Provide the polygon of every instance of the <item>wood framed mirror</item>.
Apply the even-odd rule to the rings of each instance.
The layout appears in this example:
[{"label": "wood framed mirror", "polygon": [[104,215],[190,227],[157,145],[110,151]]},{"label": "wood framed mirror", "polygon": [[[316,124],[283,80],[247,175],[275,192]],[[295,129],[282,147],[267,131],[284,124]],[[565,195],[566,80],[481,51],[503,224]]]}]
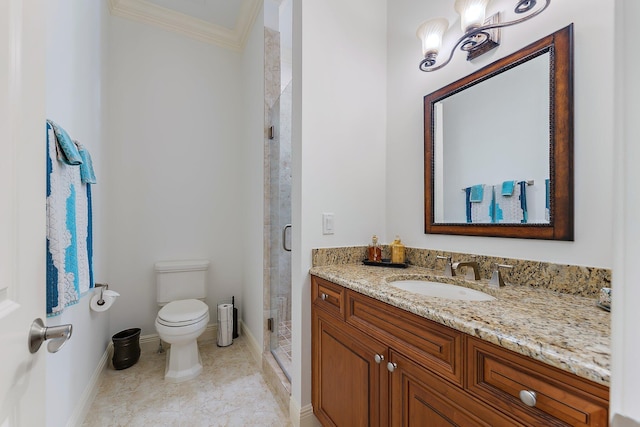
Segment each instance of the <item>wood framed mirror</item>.
[{"label": "wood framed mirror", "polygon": [[574,237],[573,130],[573,24],[564,28],[526,47],[424,97],[424,171],[425,233],[558,240],[572,241]]}]

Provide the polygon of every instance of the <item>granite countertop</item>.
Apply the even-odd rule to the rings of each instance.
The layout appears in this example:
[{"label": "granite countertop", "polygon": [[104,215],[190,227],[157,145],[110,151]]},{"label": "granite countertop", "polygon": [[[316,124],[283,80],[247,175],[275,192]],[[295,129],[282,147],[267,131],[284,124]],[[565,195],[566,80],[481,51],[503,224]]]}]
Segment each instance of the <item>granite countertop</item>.
[{"label": "granite countertop", "polygon": [[[499,289],[489,288],[487,279],[473,283],[460,278],[441,277],[441,272],[414,266],[403,269],[369,266],[358,264],[341,264],[312,267],[309,273],[394,306],[468,334],[609,387],[610,377],[610,313],[597,307],[595,299],[561,293],[544,289],[509,284]],[[497,300],[489,301],[459,301],[418,295],[387,285],[391,281],[420,278],[463,285],[493,295]]]}]

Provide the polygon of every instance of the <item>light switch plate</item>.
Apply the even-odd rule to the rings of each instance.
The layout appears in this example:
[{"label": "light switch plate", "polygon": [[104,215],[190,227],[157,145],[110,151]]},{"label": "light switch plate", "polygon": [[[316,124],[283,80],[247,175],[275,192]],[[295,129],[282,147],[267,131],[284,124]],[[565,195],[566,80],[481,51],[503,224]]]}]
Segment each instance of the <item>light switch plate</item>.
[{"label": "light switch plate", "polygon": [[332,213],[323,213],[322,216],[322,229],[323,235],[330,235],[334,234],[334,214]]}]

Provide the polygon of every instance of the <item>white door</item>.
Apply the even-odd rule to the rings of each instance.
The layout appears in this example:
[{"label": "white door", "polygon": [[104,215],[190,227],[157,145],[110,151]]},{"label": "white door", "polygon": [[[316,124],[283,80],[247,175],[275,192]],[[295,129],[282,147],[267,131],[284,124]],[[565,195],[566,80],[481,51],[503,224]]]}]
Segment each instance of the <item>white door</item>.
[{"label": "white door", "polygon": [[45,187],[45,59],[44,0],[0,0],[0,427],[36,427],[45,425],[45,345],[35,354],[30,353],[27,345],[29,328],[36,317],[45,318],[45,228],[46,224]]}]

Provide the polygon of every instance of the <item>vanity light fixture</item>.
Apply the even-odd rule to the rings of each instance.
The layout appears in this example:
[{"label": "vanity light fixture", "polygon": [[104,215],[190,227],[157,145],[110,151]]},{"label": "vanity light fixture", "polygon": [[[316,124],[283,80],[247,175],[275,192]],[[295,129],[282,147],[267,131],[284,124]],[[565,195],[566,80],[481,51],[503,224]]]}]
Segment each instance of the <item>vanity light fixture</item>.
[{"label": "vanity light fixture", "polygon": [[449,26],[448,20],[444,18],[438,18],[429,20],[420,25],[416,33],[422,44],[422,51],[424,58],[420,63],[419,68],[425,72],[434,71],[444,67],[450,62],[458,45],[461,50],[467,52],[467,60],[473,59],[498,46],[497,29],[518,24],[534,17],[543,12],[549,5],[552,0],[544,0],[544,5],[534,10],[538,0],[518,0],[513,11],[518,15],[527,14],[520,18],[505,22],[500,22],[500,14],[495,14],[485,20],[486,9],[491,0],[456,0],[454,5],[455,9],[460,16],[461,27],[463,34],[454,44],[448,57],[443,63],[436,64],[438,55],[442,45],[442,39]]}]

